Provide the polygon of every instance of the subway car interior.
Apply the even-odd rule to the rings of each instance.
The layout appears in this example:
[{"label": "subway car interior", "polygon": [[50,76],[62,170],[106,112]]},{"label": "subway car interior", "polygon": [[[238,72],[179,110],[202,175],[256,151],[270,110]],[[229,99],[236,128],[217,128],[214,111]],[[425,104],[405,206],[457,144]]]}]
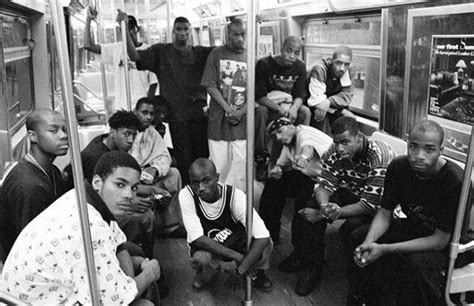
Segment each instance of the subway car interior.
[{"label": "subway car interior", "polygon": [[[263,61],[277,64],[294,44],[298,50],[293,56],[304,64],[304,87],[299,101],[309,112],[306,124],[326,136],[338,159],[341,154],[338,148],[347,144],[338,135],[331,121],[316,122],[319,108],[310,102],[319,87],[314,87],[315,68],[324,58],[336,63],[341,45],[351,51],[344,76],[333,75],[333,80],[348,78],[351,90],[349,102],[336,112],[354,119],[364,140],[385,144],[396,159],[413,151],[413,127],[426,120],[445,134],[437,158],[459,169],[459,182],[455,199],[454,208],[436,214],[451,213],[449,229],[434,227],[434,233],[444,233],[443,264],[435,290],[440,305],[474,303],[474,213],[472,209],[474,145],[473,138],[474,112],[474,2],[469,0],[116,0],[3,0],[0,4],[0,189],[0,223],[9,218],[6,182],[23,160],[31,159],[32,139],[39,143],[28,123],[46,108],[64,116],[68,152],[51,157],[64,180],[69,179],[75,185],[84,249],[81,264],[88,268],[88,279],[81,279],[89,290],[87,299],[55,301],[68,304],[106,304],[99,271],[96,278],[94,231],[89,227],[84,179],[88,175],[79,164],[85,157],[81,152],[102,134],[115,135],[112,119],[118,110],[139,113],[142,105],[136,101],[145,96],[154,101],[154,124],[169,152],[171,167],[180,175],[179,188],[172,198],[184,202],[184,191],[189,191],[194,213],[206,219],[206,214],[198,211],[200,198],[196,190],[209,181],[205,178],[194,182],[193,173],[196,163],[184,168],[180,165],[183,142],[177,143],[185,116],[196,118],[174,94],[168,86],[181,64],[167,59],[192,49],[190,59],[195,60],[202,50],[210,56],[202,61],[202,69],[193,65],[177,91],[189,92],[194,83],[208,91],[204,98],[196,91],[191,103],[203,103],[204,125],[208,127],[205,147],[217,146],[217,140],[209,135],[224,135],[227,130],[210,124],[215,108],[223,107],[223,122],[240,114],[243,138],[241,165],[234,156],[225,159],[225,169],[239,168],[241,196],[247,208],[242,215],[248,255],[261,239],[251,235],[261,226],[254,216],[261,214],[269,242],[273,246],[266,275],[272,284],[270,290],[256,290],[260,269],[239,270],[247,261],[223,260],[218,274],[203,288],[196,285],[195,261],[195,240],[191,240],[183,203],[179,203],[176,226],[185,232],[177,237],[161,230],[169,225],[152,210],[155,223],[151,255],[159,263],[161,277],[157,285],[160,297],[153,300],[154,304],[173,305],[335,305],[382,305],[381,300],[359,300],[351,283],[356,257],[342,233],[346,221],[339,215],[334,220],[323,212],[318,222],[303,218],[303,230],[294,221],[306,208],[297,205],[301,185],[289,178],[287,189],[298,188],[283,195],[281,219],[277,220],[277,237],[273,235],[260,204],[269,199],[269,185],[275,178],[274,170],[285,152],[306,185],[311,184],[307,203],[320,204],[311,211],[324,210],[316,191],[328,182],[297,170],[302,156],[306,168],[318,155],[324,174],[327,150],[310,149],[312,157],[292,150],[303,150],[297,139],[287,143],[279,138],[283,127],[295,127],[296,134],[303,129],[293,119],[290,111],[282,112],[291,118],[264,122],[263,134],[274,142],[264,143],[269,152],[264,163],[264,179],[258,178],[257,109],[262,107],[259,87]],[[281,268],[281,262],[298,255],[295,240],[309,235],[322,218],[325,223],[321,240],[321,269],[308,290],[300,289],[306,275],[304,268],[294,266],[293,274]],[[30,299],[40,286],[35,282],[23,294],[8,284],[12,274],[8,262],[23,256],[7,252],[1,263],[0,302],[7,304],[42,304],[53,300]],[[148,70],[155,86],[140,97],[133,94],[136,83],[130,69]],[[165,54],[179,39],[178,24],[189,25],[184,49]],[[216,56],[228,56],[234,84],[227,89],[224,62]],[[407,218],[403,203],[399,205],[388,219]],[[106,56],[113,57],[117,53],[129,55],[111,64],[104,64]],[[242,280],[236,290],[227,286],[234,273]],[[134,39],[152,48],[137,52],[131,44]],[[291,87],[282,97],[295,105],[295,92]],[[216,95],[226,104],[227,95],[233,99],[231,113],[217,100]],[[403,286],[379,295],[392,298],[404,290]],[[211,75],[219,80],[206,81],[213,60],[219,65]],[[272,160],[276,141],[283,144],[283,152]],[[462,253],[473,255],[461,265],[455,263]],[[238,38],[245,42],[238,52],[233,51]],[[395,275],[398,266],[386,272],[385,279]],[[375,218],[387,210],[376,205]],[[217,82],[221,83],[217,94],[209,88]],[[391,176],[391,189],[402,184]],[[107,56],[105,45],[117,45]],[[326,91],[329,83],[315,81]],[[399,258],[412,251],[398,251]],[[151,51],[161,55],[147,59]],[[17,239],[12,248],[19,248],[21,244]],[[351,182],[339,181],[340,185],[350,186]],[[383,194],[383,208],[389,197]],[[210,159],[219,167],[211,151]],[[107,143],[106,137],[102,144],[114,151]],[[238,36],[238,27],[246,31]],[[167,76],[167,64],[173,75]],[[153,193],[158,202],[162,195]],[[422,248],[414,243],[413,250]],[[231,202],[240,194],[234,193]],[[69,166],[69,177],[64,173]],[[372,223],[369,234],[376,226]]]}]

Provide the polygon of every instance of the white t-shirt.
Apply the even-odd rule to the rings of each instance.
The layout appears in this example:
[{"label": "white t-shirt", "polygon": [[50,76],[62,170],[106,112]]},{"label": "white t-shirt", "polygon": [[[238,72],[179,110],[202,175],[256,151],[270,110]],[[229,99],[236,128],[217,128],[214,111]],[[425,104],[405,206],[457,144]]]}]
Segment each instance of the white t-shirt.
[{"label": "white t-shirt", "polygon": [[[105,44],[101,45],[101,54],[100,56],[103,63],[107,65],[107,68],[113,72],[114,76],[115,94],[115,103],[112,108],[114,111],[122,109],[127,109],[127,103],[125,79],[123,68],[123,60],[122,42],[117,42],[119,43]],[[128,60],[129,68],[130,89],[132,110],[135,106],[138,99],[147,96],[150,85],[158,82],[156,75],[152,72],[146,70],[142,71],[137,70],[135,62]],[[143,50],[148,48],[150,46],[143,44],[136,50]]]},{"label": "white t-shirt", "polygon": [[332,138],[318,129],[309,126],[301,125],[296,126],[296,141],[290,146],[284,146],[280,155],[277,161],[277,165],[284,166],[291,165],[294,157],[301,154],[303,146],[312,146],[321,158],[328,149],[333,142]]},{"label": "white t-shirt", "polygon": [[[179,201],[182,212],[183,222],[187,232],[187,237],[188,243],[190,243],[204,235],[203,227],[197,214],[194,199],[186,186],[179,192]],[[243,191],[234,187],[234,196],[230,207],[233,218],[246,226],[246,196]],[[270,237],[269,233],[262,219],[254,208],[253,213],[253,219],[252,236],[256,239],[266,238]],[[203,208],[206,214],[212,218],[217,218],[223,211],[223,197],[222,197],[213,203],[208,203],[200,199]]]}]

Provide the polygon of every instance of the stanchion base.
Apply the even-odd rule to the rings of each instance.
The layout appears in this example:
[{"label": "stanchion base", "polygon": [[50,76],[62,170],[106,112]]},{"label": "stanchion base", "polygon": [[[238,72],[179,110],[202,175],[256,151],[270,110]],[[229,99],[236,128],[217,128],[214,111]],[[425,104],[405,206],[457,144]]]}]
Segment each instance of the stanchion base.
[{"label": "stanchion base", "polygon": [[244,301],[243,304],[245,306],[252,306],[253,304],[253,300],[248,300],[250,301]]}]

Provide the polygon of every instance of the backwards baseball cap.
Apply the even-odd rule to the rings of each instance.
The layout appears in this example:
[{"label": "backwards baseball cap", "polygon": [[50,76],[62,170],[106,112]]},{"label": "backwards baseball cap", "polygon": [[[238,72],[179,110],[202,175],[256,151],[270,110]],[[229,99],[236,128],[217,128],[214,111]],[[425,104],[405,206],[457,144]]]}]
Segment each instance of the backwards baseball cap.
[{"label": "backwards baseball cap", "polygon": [[280,127],[293,124],[292,123],[288,118],[284,117],[280,117],[272,122],[271,127],[270,125],[269,133],[271,136],[275,134]]}]

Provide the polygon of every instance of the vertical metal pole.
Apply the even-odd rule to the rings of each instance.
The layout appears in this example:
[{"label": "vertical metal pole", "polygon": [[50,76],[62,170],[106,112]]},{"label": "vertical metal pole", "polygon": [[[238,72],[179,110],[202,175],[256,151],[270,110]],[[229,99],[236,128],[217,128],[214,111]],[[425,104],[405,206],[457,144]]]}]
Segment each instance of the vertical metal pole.
[{"label": "vertical metal pole", "polygon": [[[127,39],[127,33],[128,29],[125,23],[125,21],[123,21],[119,24],[121,25],[122,47],[123,58],[124,70],[125,86],[126,90],[127,106],[127,111],[131,111],[132,108],[131,103],[131,98],[130,83],[128,65]],[[124,0],[121,1],[122,6],[122,10],[125,11],[125,9]]]},{"label": "vertical metal pole", "polygon": [[[108,120],[108,114],[109,116],[108,109],[107,100],[108,96],[105,66],[103,62],[101,60],[100,65],[101,83],[104,108],[105,112],[105,124],[107,124]],[[102,13],[99,13],[97,27],[98,38],[99,44],[103,44],[105,43],[105,39],[104,30],[102,26],[103,24],[103,17]],[[101,1],[97,0],[95,0],[95,8],[97,12],[102,12],[102,6]]]},{"label": "vertical metal pole", "polygon": [[[255,16],[255,1],[251,0],[247,0],[247,70],[248,72],[247,87],[247,162],[246,167],[247,173],[247,195],[247,211],[246,218],[247,240],[247,251],[249,250],[252,238],[253,215],[254,187],[254,138],[255,126],[254,122],[255,118],[255,52],[256,48],[255,29],[256,25]],[[244,305],[253,305],[252,296],[252,279],[248,276],[246,278],[246,285]]]},{"label": "vertical metal pole", "polygon": [[151,40],[150,25],[151,20],[150,19],[150,0],[145,0],[145,6],[146,16],[147,26],[146,31],[147,35],[146,36],[147,40],[147,44],[150,45],[152,44]]},{"label": "vertical metal pole", "polygon": [[166,2],[167,18],[167,30],[166,35],[167,33],[167,37],[166,39],[168,43],[173,43],[172,34],[171,17],[172,19],[171,12],[171,0],[167,0]]},{"label": "vertical metal pole", "polygon": [[470,190],[471,186],[471,182],[472,168],[474,160],[474,126],[471,129],[471,137],[469,146],[469,150],[466,161],[461,192],[460,197],[456,220],[455,226],[452,237],[450,245],[449,259],[448,268],[446,272],[445,300],[447,304],[454,305],[450,298],[450,294],[451,280],[454,268],[455,261],[458,255],[459,251],[459,242],[462,228],[464,221],[464,217]]},{"label": "vertical metal pole", "polygon": [[63,7],[58,5],[57,0],[50,1],[53,24],[56,31],[56,43],[58,55],[63,98],[66,107],[64,107],[70,145],[70,151],[76,195],[78,200],[78,207],[81,225],[87,270],[92,303],[94,305],[100,305],[99,300],[98,289],[91,237],[88,213],[86,202],[84,183],[84,178],[80,153],[79,148],[79,139],[77,129],[77,121],[74,104],[70,66],[68,54]]}]

